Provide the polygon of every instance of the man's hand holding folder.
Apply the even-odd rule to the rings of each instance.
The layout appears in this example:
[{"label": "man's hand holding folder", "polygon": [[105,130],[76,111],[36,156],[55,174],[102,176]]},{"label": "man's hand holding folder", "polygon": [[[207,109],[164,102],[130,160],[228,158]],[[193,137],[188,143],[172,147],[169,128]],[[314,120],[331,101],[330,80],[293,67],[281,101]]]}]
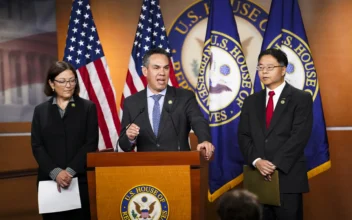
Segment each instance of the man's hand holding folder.
[{"label": "man's hand holding folder", "polygon": [[259,159],[256,163],[255,165],[256,167],[263,176],[265,180],[270,181],[271,181],[271,176],[274,172],[276,170],[276,166],[269,161],[267,160]]}]

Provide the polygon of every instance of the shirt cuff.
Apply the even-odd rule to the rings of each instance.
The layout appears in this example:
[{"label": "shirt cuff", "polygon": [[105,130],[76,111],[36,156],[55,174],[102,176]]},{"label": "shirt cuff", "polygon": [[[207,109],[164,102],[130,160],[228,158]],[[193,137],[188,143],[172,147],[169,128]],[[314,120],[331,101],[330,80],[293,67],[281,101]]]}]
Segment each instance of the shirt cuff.
[{"label": "shirt cuff", "polygon": [[255,165],[258,160],[261,160],[261,158],[258,158],[254,160],[252,164],[255,168],[256,166]]},{"label": "shirt cuff", "polygon": [[54,180],[55,182],[56,180],[57,175],[62,171],[62,169],[58,167],[54,169],[49,173],[50,178]]},{"label": "shirt cuff", "polygon": [[75,172],[72,168],[68,167],[67,166],[66,171],[72,175],[73,176],[77,175],[76,174],[76,170]]},{"label": "shirt cuff", "polygon": [[130,139],[129,141],[131,145],[131,146],[135,145],[136,141],[136,137],[135,139],[131,141]]}]

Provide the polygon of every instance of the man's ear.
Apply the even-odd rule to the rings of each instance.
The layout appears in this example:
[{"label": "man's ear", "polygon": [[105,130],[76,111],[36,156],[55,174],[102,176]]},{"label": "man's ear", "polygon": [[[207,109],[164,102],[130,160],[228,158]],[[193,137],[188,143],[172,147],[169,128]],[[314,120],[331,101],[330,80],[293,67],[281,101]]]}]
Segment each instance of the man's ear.
[{"label": "man's ear", "polygon": [[142,72],[145,77],[147,77],[147,69],[144,65],[142,68]]},{"label": "man's ear", "polygon": [[282,76],[285,76],[286,72],[286,67],[282,67]]}]

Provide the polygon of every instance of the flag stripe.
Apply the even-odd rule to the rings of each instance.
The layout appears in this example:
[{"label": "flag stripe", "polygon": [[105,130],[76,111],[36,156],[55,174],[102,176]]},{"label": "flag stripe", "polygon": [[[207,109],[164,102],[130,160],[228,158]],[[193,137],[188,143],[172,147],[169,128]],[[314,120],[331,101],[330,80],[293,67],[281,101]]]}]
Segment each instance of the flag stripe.
[{"label": "flag stripe", "polygon": [[103,138],[100,137],[103,137],[100,127],[99,128],[99,137],[98,146],[105,146],[105,143]]},{"label": "flag stripe", "polygon": [[172,57],[170,60],[170,65],[171,63],[170,68],[170,73],[173,73],[173,74],[170,74],[170,79],[171,85],[175,87],[179,87],[176,77],[174,73],[174,69],[173,64]]},{"label": "flag stripe", "polygon": [[[133,83],[137,90],[139,91],[143,89],[147,85],[147,81],[143,74],[139,75],[137,71],[137,68],[140,70],[142,67],[143,66],[137,67],[134,61],[132,56],[131,55],[130,59],[128,71],[132,77],[133,79]],[[133,92],[132,94],[134,94]]]},{"label": "flag stripe", "polygon": [[[113,120],[114,115],[113,115],[111,110],[112,108],[110,107],[105,94],[103,90],[105,83],[99,80],[99,73],[105,72],[105,70],[100,70],[96,69],[96,64],[95,66],[96,61],[93,62],[88,64],[86,67],[88,71],[92,85],[96,95],[97,95],[98,101],[101,107],[101,109],[105,109],[104,113],[103,111],[103,116],[108,128],[109,136],[110,139],[112,143],[116,143],[117,139],[116,127]],[[105,148],[104,145],[98,145],[102,148]],[[117,112],[115,111],[116,116],[114,117],[117,117]]]},{"label": "flag stripe", "polygon": [[120,120],[121,122],[123,110],[124,105],[123,105],[125,97],[124,99],[124,95],[122,95],[121,100],[120,106],[121,106],[119,113]]},{"label": "flag stripe", "polygon": [[102,87],[104,91],[109,107],[110,108],[106,108],[111,111],[112,116],[112,120],[115,126],[115,131],[120,125],[120,123],[118,119],[117,110],[116,106],[115,99],[114,91],[111,84],[111,79],[108,78],[108,75],[101,59],[99,59],[93,62],[97,71],[97,75],[99,76],[100,82],[103,86]]},{"label": "flag stripe", "polygon": [[127,87],[125,87],[129,89],[129,93],[132,94],[136,93],[138,91],[136,87],[134,86],[137,84],[134,84],[132,76],[130,73],[130,71],[127,72],[126,83]]},{"label": "flag stripe", "polygon": [[91,100],[96,104],[98,117],[98,122],[106,148],[112,148],[112,144],[109,135],[108,127],[107,126],[102,109],[99,102],[92,85],[90,77],[87,69],[86,66],[82,66],[82,67],[78,69],[78,71],[86,88],[87,88],[87,92],[90,99]]},{"label": "flag stripe", "polygon": [[79,85],[80,87],[80,91],[79,95],[80,97],[85,99],[89,99],[89,97],[87,91],[87,90],[84,83],[83,82],[81,75],[78,73],[77,73]]}]

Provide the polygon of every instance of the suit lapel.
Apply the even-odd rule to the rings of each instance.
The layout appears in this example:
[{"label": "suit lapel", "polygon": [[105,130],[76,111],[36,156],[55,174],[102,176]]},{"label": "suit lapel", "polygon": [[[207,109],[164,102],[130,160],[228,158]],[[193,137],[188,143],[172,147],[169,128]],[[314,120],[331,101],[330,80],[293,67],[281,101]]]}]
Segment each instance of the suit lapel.
[{"label": "suit lapel", "polygon": [[61,125],[63,123],[61,117],[58,107],[58,105],[52,104],[53,102],[53,98],[52,98],[48,100],[50,108],[51,113],[50,115],[54,116],[49,120],[53,121],[53,123],[57,125],[59,124]]},{"label": "suit lapel", "polygon": [[[160,137],[160,136],[163,131],[168,118],[169,117],[168,114],[171,114],[177,101],[175,92],[175,88],[168,86],[167,89],[167,91],[165,96],[162,110],[161,114],[161,118],[158,133],[158,137]],[[167,111],[166,109],[168,109],[168,113]]]},{"label": "suit lapel", "polygon": [[266,136],[268,136],[278,122],[289,102],[291,97],[291,88],[289,84],[287,82],[276,104],[275,110],[274,111],[273,116],[270,123],[269,129],[267,129]]},{"label": "suit lapel", "polygon": [[71,119],[72,120],[76,119],[77,118],[80,111],[78,110],[79,111],[75,110],[82,105],[79,104],[80,100],[79,101],[77,97],[76,97],[74,97],[74,102],[69,102],[66,107],[64,117],[63,115],[63,119],[69,116],[67,115],[70,115]]},{"label": "suit lapel", "polygon": [[266,122],[265,118],[266,110],[266,91],[265,89],[260,92],[257,102],[256,100],[256,107],[258,120],[260,124],[260,126],[263,132],[263,134],[265,134],[267,129],[266,128]]},{"label": "suit lapel", "polygon": [[80,115],[83,110],[83,106],[82,101],[79,96],[73,96],[74,102],[70,102],[68,103],[65,111],[64,118],[66,117],[70,117],[70,119],[72,122],[80,118]]}]

